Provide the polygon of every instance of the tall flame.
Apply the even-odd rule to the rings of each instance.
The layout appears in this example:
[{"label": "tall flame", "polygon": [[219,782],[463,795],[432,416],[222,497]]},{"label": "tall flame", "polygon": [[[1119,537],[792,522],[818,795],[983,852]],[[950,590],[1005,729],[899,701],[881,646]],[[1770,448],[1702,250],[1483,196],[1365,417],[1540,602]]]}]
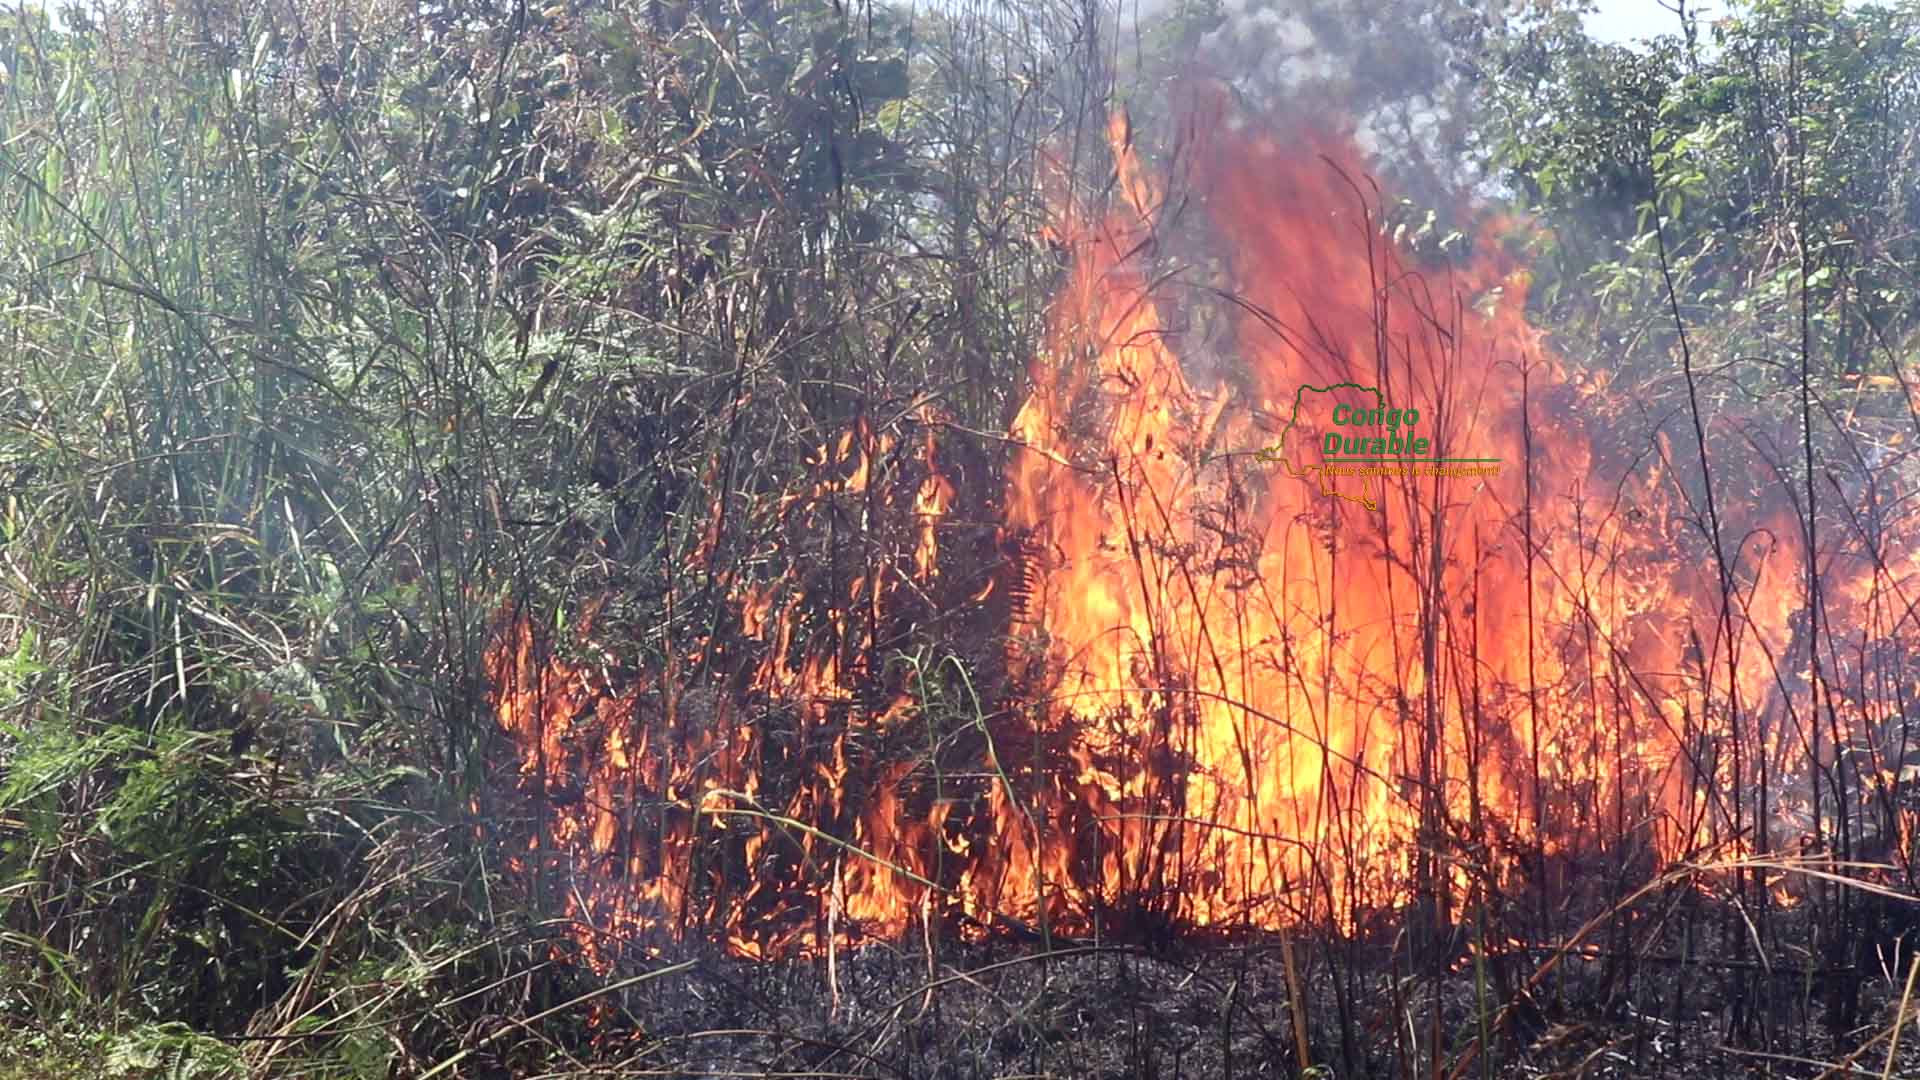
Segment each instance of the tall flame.
[{"label": "tall flame", "polygon": [[[1190,127],[1194,193],[1228,254],[1212,277],[1156,277],[1156,252],[1183,220],[1136,156],[1124,119],[1112,126],[1117,196],[1103,213],[1067,206],[1052,233],[1073,255],[1007,463],[1002,550],[1018,552],[1008,667],[1020,698],[911,752],[924,704],[874,660],[899,638],[881,629],[956,575],[941,563],[940,528],[958,493],[938,466],[933,428],[916,440],[856,424],[821,452],[819,484],[781,506],[781,520],[824,518],[837,499],[900,510],[911,543],[852,559],[840,592],[810,621],[792,601],[799,582],[730,583],[739,636],[760,647],[746,683],[691,697],[674,670],[616,689],[575,661],[544,655],[524,620],[510,623],[494,653],[498,708],[554,818],[534,846],[576,870],[568,908],[600,932],[707,925],[747,955],[813,950],[941,917],[972,927],[1040,924],[1066,932],[1161,925],[1263,928],[1320,918],[1351,929],[1371,910],[1515,882],[1551,891],[1566,858],[1666,859],[1777,848],[1823,813],[1804,781],[1815,700],[1850,753],[1877,753],[1868,704],[1840,683],[1810,686],[1802,534],[1785,499],[1727,498],[1715,509],[1729,544],[1715,558],[1689,502],[1688,458],[1660,434],[1632,447],[1605,379],[1557,359],[1525,320],[1526,273],[1489,227],[1466,260],[1442,266],[1395,247],[1357,184],[1362,161],[1347,142],[1298,128],[1277,136],[1237,131],[1223,104],[1203,101]],[[1920,552],[1829,528],[1820,558],[1836,623],[1863,657],[1914,632],[1889,598],[1914,595]],[[1331,469],[1300,423],[1335,405],[1413,410],[1430,459],[1472,459],[1473,469]],[[1182,330],[1210,306],[1212,340]]]}]

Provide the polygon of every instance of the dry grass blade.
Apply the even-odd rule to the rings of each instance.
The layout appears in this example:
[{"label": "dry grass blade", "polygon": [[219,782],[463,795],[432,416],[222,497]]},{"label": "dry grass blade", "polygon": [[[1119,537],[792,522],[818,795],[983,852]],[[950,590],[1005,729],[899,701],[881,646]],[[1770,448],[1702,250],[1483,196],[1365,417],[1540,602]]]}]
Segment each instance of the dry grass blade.
[{"label": "dry grass blade", "polygon": [[1911,964],[1889,1031],[1887,1054],[1881,1080],[1891,1080],[1896,1060],[1902,1032],[1904,1028],[1917,976],[1920,976],[1920,956],[1916,956]]},{"label": "dry grass blade", "polygon": [[630,977],[599,988],[524,1018],[508,1018],[508,1024],[436,1065],[420,1076],[419,1080],[428,1080],[447,1071],[498,1039],[509,1030],[532,1031],[532,1025],[545,1018],[564,1012],[601,997],[659,978],[690,970],[696,966],[696,961],[685,961]]}]

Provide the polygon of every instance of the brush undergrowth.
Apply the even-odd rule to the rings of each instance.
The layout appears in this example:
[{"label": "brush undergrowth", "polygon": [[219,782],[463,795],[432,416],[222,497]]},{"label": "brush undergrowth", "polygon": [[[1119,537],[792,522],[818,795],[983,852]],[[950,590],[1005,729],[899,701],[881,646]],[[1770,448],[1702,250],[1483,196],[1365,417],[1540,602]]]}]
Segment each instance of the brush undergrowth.
[{"label": "brush undergrowth", "polygon": [[[702,724],[701,699],[736,685],[748,662],[714,645],[729,588],[777,567],[806,567],[830,613],[862,566],[886,564],[871,499],[787,497],[818,486],[806,456],[858,429],[909,447],[937,427],[942,467],[963,494],[993,490],[1005,431],[1062,265],[1042,242],[1040,175],[1105,174],[1084,122],[1103,113],[1113,85],[1097,4],[914,15],[816,0],[771,4],[411,4],[390,0],[130,0],[48,15],[25,5],[0,11],[0,1078],[521,1075],[583,1065],[589,1010],[611,986],[581,974],[557,882],[519,863],[547,823],[495,789],[519,762],[500,743],[482,657],[508,611],[565,638],[580,611],[596,613],[595,640],[633,642],[628,670],[697,651],[673,714]],[[925,728],[910,741],[942,799],[972,778],[944,773],[946,748],[987,734],[985,676],[934,643],[987,635],[932,609],[901,641],[829,641],[834,653],[899,654]],[[1506,1015],[1481,975],[1474,1035],[1492,1046]],[[830,522],[811,533],[794,525],[796,504]],[[1003,557],[982,527],[982,564]]]},{"label": "brush undergrowth", "polygon": [[[493,907],[500,872],[480,823],[487,738],[478,669],[501,533],[482,525],[507,443],[494,419],[531,380],[499,377],[490,354],[511,331],[496,245],[473,236],[480,226],[514,227],[480,198],[441,192],[439,168],[498,169],[510,184],[526,154],[494,125],[457,130],[455,105],[486,110],[484,97],[432,105],[420,97],[450,50],[422,45],[401,10],[159,4],[69,11],[58,24],[30,7],[0,14],[0,249],[7,253],[0,333],[9,371],[0,405],[0,1026],[19,1075],[231,1076],[289,1065],[305,1076],[378,1077],[464,1044],[517,974],[524,994],[551,962],[527,916]],[[469,53],[501,69],[513,42],[499,35]]]},{"label": "brush undergrowth", "polygon": [[[519,1023],[583,993],[555,896],[509,861],[537,826],[495,792],[506,762],[482,661],[506,611],[564,632],[572,612],[609,594],[598,628],[656,656],[712,630],[723,595],[711,567],[749,563],[770,541],[747,528],[807,475],[803,452],[874,416],[904,417],[895,388],[945,385],[950,415],[972,429],[997,429],[1015,386],[986,367],[1025,350],[1041,318],[1049,257],[980,215],[1034,213],[1030,157],[1061,109],[1025,105],[1020,88],[977,83],[965,30],[909,72],[910,26],[820,0],[759,10],[272,0],[138,0],[47,12],[29,5],[0,10],[0,700],[0,1058],[0,1075],[376,1077],[524,1072],[582,1045],[580,1009]],[[976,171],[1007,190],[970,190],[945,221],[925,193]],[[965,240],[962,259],[899,259],[905,237]],[[1018,119],[1005,141],[980,138],[981,102]],[[909,101],[910,74],[938,89]],[[967,379],[953,384],[956,337]]]}]

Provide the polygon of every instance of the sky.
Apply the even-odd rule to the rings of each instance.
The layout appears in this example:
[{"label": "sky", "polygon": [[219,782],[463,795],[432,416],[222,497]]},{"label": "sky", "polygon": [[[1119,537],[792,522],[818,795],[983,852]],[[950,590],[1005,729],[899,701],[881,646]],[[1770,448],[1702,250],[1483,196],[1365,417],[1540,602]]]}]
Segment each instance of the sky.
[{"label": "sky", "polygon": [[[1677,34],[1681,26],[1678,17],[1658,0],[1597,0],[1598,9],[1587,16],[1585,27],[1590,36],[1607,42],[1624,44],[1636,39],[1663,34]],[[1703,24],[1725,12],[1725,5],[1715,0],[1688,0],[1688,8],[1701,16]]]}]

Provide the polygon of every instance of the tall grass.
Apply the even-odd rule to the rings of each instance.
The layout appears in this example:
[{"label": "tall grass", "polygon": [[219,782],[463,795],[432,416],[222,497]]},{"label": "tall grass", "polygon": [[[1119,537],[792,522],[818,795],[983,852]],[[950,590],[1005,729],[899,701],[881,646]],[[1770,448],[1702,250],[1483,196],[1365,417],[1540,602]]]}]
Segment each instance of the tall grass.
[{"label": "tall grass", "polygon": [[[659,675],[653,735],[714,722],[762,656],[741,644],[729,591],[780,576],[805,650],[859,662],[861,706],[885,689],[911,698],[911,736],[870,750],[907,756],[923,803],[1005,789],[1037,838],[1062,839],[1025,796],[1048,778],[1039,738],[1001,758],[995,728],[1027,704],[1004,670],[1011,599],[983,613],[952,580],[879,634],[840,611],[854,581],[896,572],[912,545],[900,510],[814,490],[808,457],[847,433],[930,438],[964,494],[942,543],[1007,581],[993,530],[1004,440],[1061,266],[1044,242],[1043,161],[1056,166],[1074,206],[1109,194],[1097,133],[1122,59],[1110,12],[1094,2],[905,13],[832,4],[411,5],[383,0],[152,0],[48,17],[24,7],[0,15],[0,943],[0,1018],[100,1074],[493,1075],[586,1067],[589,1013],[679,965],[596,981],[573,963],[583,931],[563,915],[588,858],[555,839],[546,761],[528,784],[497,728],[483,658],[505,620],[538,627],[538,660],[590,658],[610,679]],[[1711,973],[1742,1048],[1772,1054],[1790,1017],[1808,1032],[1817,982],[1843,1028],[1873,944],[1898,939],[1903,909],[1854,857],[1884,854],[1913,885],[1911,684],[1915,610],[1893,565],[1904,512],[1895,498],[1831,499],[1860,450],[1802,374],[1800,465],[1753,434],[1737,463],[1707,462],[1705,404],[1692,400],[1697,461],[1678,465],[1720,588],[1674,762],[1708,842],[1689,865],[1656,873],[1627,802],[1558,813],[1534,747],[1529,804],[1449,819],[1445,753],[1463,752],[1475,778],[1499,739],[1477,716],[1464,747],[1442,740],[1442,701],[1403,702],[1409,775],[1392,777],[1422,823],[1403,869],[1421,903],[1410,912],[1337,911],[1329,875],[1367,872],[1348,836],[1317,836],[1304,912],[1381,932],[1282,939],[1283,990],[1265,1002],[1247,971],[1185,973],[1216,998],[1222,1061],[1251,1028],[1268,1057],[1320,1075],[1495,1075],[1571,1000],[1688,1015]],[[1814,566],[1794,656],[1758,657],[1718,499],[1736,475],[1768,473],[1804,507],[1803,534],[1870,562],[1870,636],[1830,625]],[[813,1063],[893,1073],[889,1039],[942,1050],[938,995],[1023,960],[957,972],[930,904],[915,959],[926,980]],[[1589,619],[1555,644],[1585,654],[1597,761],[1655,717],[1633,701],[1632,674]],[[1536,713],[1541,687],[1485,687],[1472,648],[1434,659],[1450,620],[1430,567],[1413,568],[1432,686],[1509,691]],[[880,857],[743,792],[735,823],[836,858]],[[1130,904],[1150,924],[1209,868],[1144,857]],[[1806,687],[1802,656],[1821,695],[1813,715],[1734,699],[1732,669],[1763,663],[1785,702]],[[1153,789],[1153,843],[1214,826],[1168,776]],[[1548,825],[1606,858],[1604,881],[1568,887],[1544,846]],[[1810,789],[1810,849],[1791,859],[1765,840],[1788,790]],[[1037,903],[1047,956],[1133,963],[1144,949],[1061,939]],[[740,887],[746,847],[716,827],[704,882]],[[1012,1009],[1022,1026],[1071,1011],[1045,962],[1039,990]],[[1891,1073],[1914,981],[1886,985],[1899,1008],[1872,1036]],[[618,807],[625,839],[674,811],[664,794]],[[1800,922],[1770,908],[1780,875],[1814,883]],[[807,733],[759,700],[750,719],[770,742]],[[1543,578],[1530,489],[1511,530]],[[757,867],[827,873],[806,855]],[[1712,380],[1681,353],[1688,391]],[[1755,859],[1715,857],[1755,837]],[[944,862],[925,885],[951,895]]]},{"label": "tall grass", "polygon": [[[397,1050],[382,1025],[413,1015],[400,1055],[452,1043],[477,999],[447,991],[538,968],[514,913],[492,909],[495,865],[472,841],[487,737],[478,661],[504,549],[484,492],[501,488],[505,414],[529,380],[502,376],[492,358],[512,324],[503,312],[499,254],[412,196],[430,163],[393,156],[411,138],[400,82],[432,57],[371,48],[293,5],[133,5],[69,13],[61,25],[28,8],[0,17],[5,99],[0,102],[0,248],[8,253],[0,469],[6,477],[0,815],[6,1009],[68,1032],[96,1025],[164,1039],[168,1023],[224,1037],[262,1066],[296,1049],[317,1075],[382,1075]],[[362,12],[364,40],[401,40],[395,12]],[[213,1060],[206,1045],[173,1039],[164,1061]],[[409,118],[424,127],[443,119],[416,107]],[[387,110],[384,129],[354,122]]]}]

